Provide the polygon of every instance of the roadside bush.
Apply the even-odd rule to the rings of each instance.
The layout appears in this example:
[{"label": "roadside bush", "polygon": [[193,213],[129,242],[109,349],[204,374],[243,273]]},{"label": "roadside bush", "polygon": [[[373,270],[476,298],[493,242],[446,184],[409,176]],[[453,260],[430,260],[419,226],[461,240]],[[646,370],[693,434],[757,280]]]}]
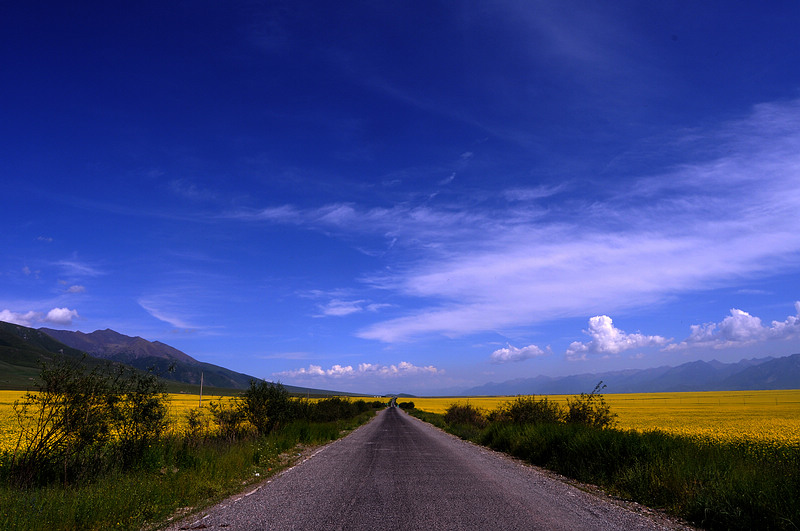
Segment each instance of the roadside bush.
[{"label": "roadside bush", "polygon": [[606,402],[600,391],[606,387],[602,382],[599,382],[591,393],[583,393],[578,397],[568,400],[567,410],[565,420],[570,423],[582,424],[598,428],[609,428],[614,426],[617,414],[611,412],[610,407]]},{"label": "roadside bush", "polygon": [[168,425],[168,396],[165,391],[164,385],[153,372],[143,373],[121,369],[115,383],[116,390],[110,397],[112,408],[115,440],[119,446],[123,466],[130,467],[139,460],[148,446],[161,438]]},{"label": "roadside bush", "polygon": [[263,381],[251,380],[249,388],[245,391],[240,404],[246,418],[256,429],[260,435],[266,435],[282,424],[292,419],[293,407],[292,400],[289,393],[282,384]]},{"label": "roadside bush", "polygon": [[19,429],[18,441],[11,458],[11,477],[14,482],[21,485],[42,484],[55,480],[66,482],[92,476],[107,468],[132,466],[141,456],[147,443],[159,438],[167,424],[167,397],[157,378],[151,374],[144,374],[134,369],[109,365],[88,370],[81,360],[60,359],[42,368],[38,393],[28,393],[13,405]]},{"label": "roadside bush", "polygon": [[227,403],[216,402],[212,401],[209,405],[209,410],[211,415],[212,421],[216,426],[218,435],[230,442],[234,441],[242,437],[246,434],[247,430],[246,426],[247,418],[245,411],[239,404],[232,400]]},{"label": "roadside bush", "polygon": [[474,427],[482,428],[486,426],[487,420],[482,411],[470,404],[451,404],[444,414],[444,418],[447,423],[453,425],[466,425]]},{"label": "roadside bush", "polygon": [[493,422],[520,424],[532,424],[553,423],[562,422],[565,418],[566,413],[560,405],[554,402],[549,401],[547,397],[537,400],[535,396],[518,396],[513,400],[501,406],[496,410],[490,413],[489,420]]},{"label": "roadside bush", "polygon": [[401,402],[397,404],[397,406],[404,410],[410,410],[415,408],[415,406],[414,402]]}]

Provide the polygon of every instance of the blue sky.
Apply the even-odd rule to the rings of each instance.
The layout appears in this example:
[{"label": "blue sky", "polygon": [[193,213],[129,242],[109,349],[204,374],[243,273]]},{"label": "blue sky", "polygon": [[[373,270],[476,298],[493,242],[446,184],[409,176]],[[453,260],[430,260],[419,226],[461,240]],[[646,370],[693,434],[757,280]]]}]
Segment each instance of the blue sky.
[{"label": "blue sky", "polygon": [[703,359],[727,361],[800,352],[800,3],[785,1],[764,4],[720,2],[413,2],[147,2],[119,3],[7,2],[0,8],[0,174],[3,184],[0,278],[0,320],[87,332],[106,328],[170,344],[203,361],[285,383],[363,392],[442,393],[513,378],[649,367]]}]

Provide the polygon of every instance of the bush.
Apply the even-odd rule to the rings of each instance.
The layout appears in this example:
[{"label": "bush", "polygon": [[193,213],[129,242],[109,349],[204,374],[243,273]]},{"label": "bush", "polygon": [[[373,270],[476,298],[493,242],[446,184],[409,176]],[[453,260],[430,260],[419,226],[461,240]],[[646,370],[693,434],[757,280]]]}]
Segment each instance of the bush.
[{"label": "bush", "polygon": [[16,483],[24,485],[60,480],[64,482],[94,475],[103,468],[116,466],[131,467],[141,456],[148,443],[159,438],[167,424],[167,397],[160,382],[154,375],[142,373],[131,368],[108,365],[88,370],[81,360],[58,359],[52,365],[42,366],[39,393],[28,393],[13,405],[20,431],[17,444],[11,459],[11,476]]},{"label": "bush", "polygon": [[239,403],[232,401],[228,403],[214,402],[210,402],[209,407],[212,419],[217,428],[219,436],[231,442],[241,438],[246,432],[245,424],[247,417],[244,410]]},{"label": "bush", "polygon": [[487,420],[481,410],[469,404],[452,404],[447,409],[444,416],[444,420],[451,425],[466,425],[474,427],[482,428],[486,426]]},{"label": "bush", "polygon": [[614,426],[617,415],[611,412],[610,407],[606,402],[600,391],[606,387],[601,380],[590,394],[584,393],[574,399],[568,399],[568,404],[566,416],[566,422],[571,423],[582,424],[598,428],[609,428]]},{"label": "bush", "polygon": [[245,416],[256,429],[260,435],[266,435],[282,424],[292,419],[293,407],[292,400],[289,393],[282,384],[263,381],[250,380],[250,386],[244,393],[241,404]]},{"label": "bush", "polygon": [[501,406],[490,414],[489,419],[494,422],[507,422],[517,424],[532,424],[553,423],[562,422],[565,418],[565,411],[559,404],[549,401],[547,397],[537,400],[535,396],[520,396]]},{"label": "bush", "polygon": [[415,406],[414,402],[401,402],[397,404],[401,409],[406,410],[410,410],[415,408]]}]

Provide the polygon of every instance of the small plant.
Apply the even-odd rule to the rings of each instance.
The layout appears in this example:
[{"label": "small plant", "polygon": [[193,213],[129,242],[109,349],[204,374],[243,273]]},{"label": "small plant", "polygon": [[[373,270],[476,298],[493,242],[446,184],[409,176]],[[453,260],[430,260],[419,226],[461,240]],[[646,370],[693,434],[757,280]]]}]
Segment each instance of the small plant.
[{"label": "small plant", "polygon": [[241,438],[245,432],[245,423],[247,420],[244,410],[238,404],[231,400],[227,403],[217,402],[212,401],[209,405],[209,410],[212,418],[212,422],[216,425],[218,433],[221,437],[231,442]]}]

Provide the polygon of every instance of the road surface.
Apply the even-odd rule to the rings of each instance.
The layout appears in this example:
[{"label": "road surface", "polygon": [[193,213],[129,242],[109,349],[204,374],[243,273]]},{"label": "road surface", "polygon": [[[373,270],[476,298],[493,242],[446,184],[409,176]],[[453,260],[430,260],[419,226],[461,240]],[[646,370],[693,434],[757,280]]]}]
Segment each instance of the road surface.
[{"label": "road surface", "polygon": [[346,437],[326,446],[301,463],[245,494],[233,497],[169,528],[173,530],[201,529],[212,530],[289,530],[549,530],[674,529],[682,526],[656,515],[635,512],[604,497],[580,490],[510,458],[455,438],[395,408],[389,408]]}]

